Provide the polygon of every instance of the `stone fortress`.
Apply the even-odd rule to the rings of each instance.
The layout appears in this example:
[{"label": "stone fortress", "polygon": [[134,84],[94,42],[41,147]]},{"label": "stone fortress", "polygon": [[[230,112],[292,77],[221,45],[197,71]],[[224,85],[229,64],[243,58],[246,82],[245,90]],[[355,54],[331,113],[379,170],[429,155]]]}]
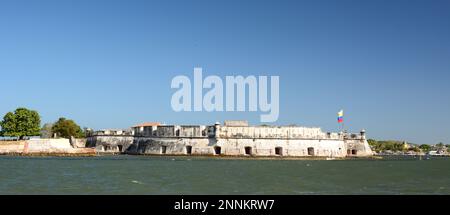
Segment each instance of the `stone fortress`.
[{"label": "stone fortress", "polygon": [[251,126],[245,121],[225,121],[223,125],[217,123],[208,126],[196,125],[163,125],[159,123],[144,123],[133,127],[129,130],[104,130],[92,132],[87,139],[87,147],[94,147],[98,153],[120,153],[138,155],[189,155],[212,156],[239,156],[262,157],[313,157],[334,158],[357,157],[367,157],[373,155],[366,139],[364,130],[357,134],[324,132],[319,128],[314,128],[295,126]]}]

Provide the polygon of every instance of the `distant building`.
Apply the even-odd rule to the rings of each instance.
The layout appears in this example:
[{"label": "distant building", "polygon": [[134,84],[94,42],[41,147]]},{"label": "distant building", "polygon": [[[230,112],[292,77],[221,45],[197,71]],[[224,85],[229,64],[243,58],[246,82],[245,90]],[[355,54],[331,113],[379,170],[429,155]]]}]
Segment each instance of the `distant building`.
[{"label": "distant building", "polygon": [[98,131],[92,132],[94,136],[95,135],[132,135],[132,133],[130,129],[103,129]]},{"label": "distant building", "polygon": [[158,125],[159,126],[162,124],[158,122],[146,122],[144,123],[143,123],[136,125],[132,127],[133,133],[133,134],[138,136],[141,135],[147,135],[152,133],[154,129],[155,131]]}]

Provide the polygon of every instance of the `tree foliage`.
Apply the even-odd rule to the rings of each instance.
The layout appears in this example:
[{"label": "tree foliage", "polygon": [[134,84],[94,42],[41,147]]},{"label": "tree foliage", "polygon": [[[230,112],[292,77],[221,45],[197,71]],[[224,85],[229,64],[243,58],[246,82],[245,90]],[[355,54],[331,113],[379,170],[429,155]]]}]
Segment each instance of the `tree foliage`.
[{"label": "tree foliage", "polygon": [[52,123],[46,123],[41,129],[41,138],[52,138],[53,134],[52,128],[54,124]]},{"label": "tree foliage", "polygon": [[378,152],[383,151],[406,151],[409,149],[406,149],[404,143],[400,141],[378,141],[371,139],[369,139],[368,142],[372,149]]},{"label": "tree foliage", "polygon": [[72,137],[79,138],[85,137],[85,135],[83,131],[73,120],[62,118],[61,118],[56,122],[55,122],[51,129],[53,133],[60,137],[64,138],[68,138]]},{"label": "tree foliage", "polygon": [[431,150],[431,146],[426,144],[423,144],[419,146],[419,148],[426,152],[430,151]]},{"label": "tree foliage", "polygon": [[13,112],[9,112],[3,117],[3,121],[0,122],[0,126],[2,127],[1,134],[2,136],[11,137],[18,137],[22,139],[27,136],[40,136],[40,117],[37,111],[31,110],[24,108],[18,108]]}]

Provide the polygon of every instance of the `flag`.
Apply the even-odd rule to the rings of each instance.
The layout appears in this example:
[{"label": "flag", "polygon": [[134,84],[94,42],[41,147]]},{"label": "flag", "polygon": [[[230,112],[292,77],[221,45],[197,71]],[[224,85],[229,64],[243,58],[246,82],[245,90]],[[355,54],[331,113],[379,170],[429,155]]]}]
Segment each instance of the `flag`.
[{"label": "flag", "polygon": [[338,123],[343,123],[343,120],[344,112],[342,109],[339,113],[338,111]]}]

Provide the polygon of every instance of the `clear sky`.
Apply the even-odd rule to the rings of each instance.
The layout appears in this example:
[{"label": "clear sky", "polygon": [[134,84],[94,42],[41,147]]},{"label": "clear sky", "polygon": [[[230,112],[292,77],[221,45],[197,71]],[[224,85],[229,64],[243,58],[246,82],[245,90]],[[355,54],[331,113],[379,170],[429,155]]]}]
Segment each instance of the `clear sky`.
[{"label": "clear sky", "polygon": [[0,116],[21,106],[40,111],[43,123],[55,121],[62,116],[73,119],[82,126],[96,129],[107,128],[125,128],[140,122],[155,121],[178,124],[209,124],[227,119],[246,119],[255,124],[259,122],[260,113],[198,112],[174,112],[170,106],[171,96],[176,91],[170,88],[171,79],[177,75],[193,76],[193,67],[202,67],[205,75],[217,75],[221,77],[228,75],[280,75],[280,115],[276,125],[296,124],[321,127],[325,130],[337,131],[336,113],[341,109],[345,110],[346,128],[356,132],[365,127],[370,138],[404,140],[420,143],[450,142],[450,1],[375,0],[371,1],[277,1],[242,0],[206,1],[136,1],[64,0],[46,1],[1,0],[0,5]]}]

